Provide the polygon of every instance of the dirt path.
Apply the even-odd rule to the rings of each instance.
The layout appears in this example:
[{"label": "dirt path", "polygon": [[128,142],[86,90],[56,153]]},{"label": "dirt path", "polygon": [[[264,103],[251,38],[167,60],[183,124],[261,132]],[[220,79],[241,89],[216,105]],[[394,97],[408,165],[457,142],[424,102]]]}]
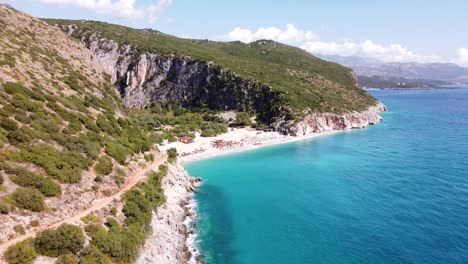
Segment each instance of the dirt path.
[{"label": "dirt path", "polygon": [[[7,248],[16,243],[28,238],[33,237],[38,233],[46,229],[55,228],[65,223],[69,223],[70,224],[79,222],[84,217],[93,212],[101,209],[105,207],[115,199],[119,199],[122,195],[133,187],[142,180],[149,171],[157,169],[159,165],[163,164],[167,159],[167,154],[162,153],[155,157],[155,161],[144,168],[127,177],[126,182],[118,192],[110,196],[95,200],[92,204],[92,206],[76,214],[58,222],[48,226],[42,227],[40,229],[28,231],[23,235],[14,238],[0,245],[0,253],[3,253]],[[1,258],[0,261],[1,264]]]}]

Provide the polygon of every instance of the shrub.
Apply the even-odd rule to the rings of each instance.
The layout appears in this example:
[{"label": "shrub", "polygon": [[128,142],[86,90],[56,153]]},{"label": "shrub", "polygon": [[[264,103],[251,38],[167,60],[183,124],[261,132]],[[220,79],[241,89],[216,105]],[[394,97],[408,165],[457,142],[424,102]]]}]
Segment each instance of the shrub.
[{"label": "shrub", "polygon": [[126,148],[122,145],[117,143],[109,142],[106,147],[105,152],[110,156],[114,158],[117,162],[121,164],[125,164],[127,156],[127,148]]},{"label": "shrub", "polygon": [[42,108],[42,104],[38,103],[35,102],[29,99],[25,96],[21,94],[14,94],[11,100],[11,104],[16,107],[21,109],[25,111],[33,112],[37,112],[41,110]]},{"label": "shrub", "polygon": [[26,143],[30,140],[29,139],[27,135],[21,132],[17,131],[10,131],[7,135],[7,139],[9,140],[10,144],[15,145]]},{"label": "shrub", "polygon": [[26,240],[9,247],[6,251],[4,255],[5,258],[9,264],[29,264],[33,263],[37,256],[37,255],[34,248],[32,244],[32,240]]},{"label": "shrub", "polygon": [[60,185],[54,182],[51,178],[36,174],[25,169],[19,168],[13,168],[7,166],[5,169],[6,173],[13,174],[13,176],[9,178],[15,183],[22,187],[33,187],[39,190],[43,195],[48,197],[61,195],[61,189]]},{"label": "shrub", "polygon": [[34,241],[34,245],[36,249],[40,254],[52,257],[56,257],[63,254],[67,254],[71,253],[75,254],[79,252],[83,247],[85,241],[85,237],[80,227],[68,224],[63,224],[55,230],[49,229],[42,232],[38,234]]},{"label": "shrub", "polygon": [[177,157],[177,150],[175,148],[171,148],[167,150],[168,157],[168,161],[171,163],[174,163],[176,161]]},{"label": "shrub", "polygon": [[110,211],[110,214],[115,216],[117,213],[117,209],[114,207],[112,207]]},{"label": "shrub", "polygon": [[25,229],[23,225],[19,224],[17,225],[16,225],[13,227],[14,231],[22,235],[26,234],[25,233]]},{"label": "shrub", "polygon": [[154,155],[152,154],[148,154],[144,156],[144,158],[147,162],[151,162],[154,161]]},{"label": "shrub", "polygon": [[111,263],[109,259],[93,245],[90,245],[83,250],[80,257],[79,264],[109,264]]},{"label": "shrub", "polygon": [[17,122],[16,122],[13,120],[6,117],[4,117],[0,119],[0,127],[1,127],[6,130],[10,131],[14,131],[18,129],[18,127]]},{"label": "shrub", "polygon": [[121,227],[113,227],[108,231],[102,229],[95,233],[92,237],[91,243],[97,247],[101,252],[115,259],[120,260],[126,262],[131,262],[137,254],[138,242],[136,238],[133,234],[126,230],[117,230]]},{"label": "shrub", "polygon": [[81,178],[81,173],[83,169],[87,169],[91,165],[92,161],[82,155],[75,152],[60,152],[45,144],[30,146],[19,153],[19,160],[35,164],[44,168],[49,175],[63,183],[77,183]]},{"label": "shrub", "polygon": [[0,202],[0,214],[8,214],[10,210],[10,207],[6,204],[2,202]]},{"label": "shrub", "polygon": [[102,156],[104,157],[100,157],[97,164],[96,163],[95,169],[96,173],[103,175],[107,175],[111,173],[113,169],[113,167],[112,160],[107,156]]},{"label": "shrub", "polygon": [[241,126],[251,126],[252,124],[252,122],[248,113],[244,112],[239,112],[241,113],[237,113],[235,124]]},{"label": "shrub", "polygon": [[17,207],[25,209],[29,209],[36,212],[42,211],[46,209],[46,206],[44,202],[44,197],[41,192],[34,188],[18,188],[12,195],[12,197]]},{"label": "shrub", "polygon": [[37,220],[34,220],[30,221],[29,225],[33,227],[36,227],[40,225],[40,222]]},{"label": "shrub", "polygon": [[65,254],[67,255],[62,255],[58,257],[57,262],[56,260],[55,264],[78,264],[78,259],[75,255],[69,254]]}]

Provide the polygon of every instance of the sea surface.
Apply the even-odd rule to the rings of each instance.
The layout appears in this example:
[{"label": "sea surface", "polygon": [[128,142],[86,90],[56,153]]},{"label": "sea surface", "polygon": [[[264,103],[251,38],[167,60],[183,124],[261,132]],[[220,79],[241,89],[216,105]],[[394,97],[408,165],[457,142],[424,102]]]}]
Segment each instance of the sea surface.
[{"label": "sea surface", "polygon": [[384,120],[381,124],[365,129],[351,131],[197,162],[186,165],[186,169],[194,176],[202,177],[204,182],[195,198],[198,203],[198,218],[197,223],[199,246],[203,252],[206,263],[243,263],[247,264],[304,263],[445,263],[468,263],[468,89],[443,89],[445,90],[374,91],[370,93],[388,106],[389,111],[383,114]]}]

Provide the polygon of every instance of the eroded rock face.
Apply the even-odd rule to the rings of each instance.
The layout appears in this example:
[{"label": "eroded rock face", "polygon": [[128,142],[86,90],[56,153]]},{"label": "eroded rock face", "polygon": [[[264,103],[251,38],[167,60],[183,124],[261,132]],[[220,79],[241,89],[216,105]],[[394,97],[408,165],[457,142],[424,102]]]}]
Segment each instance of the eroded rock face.
[{"label": "eroded rock face", "polygon": [[190,216],[187,207],[190,203],[192,199],[193,193],[199,181],[188,174],[181,165],[169,165],[168,174],[162,179],[162,186],[166,199],[165,204],[159,207],[156,213],[153,214],[152,221],[152,234],[148,238],[137,259],[136,263],[141,264],[159,263],[160,264],[177,264],[188,263],[192,256],[187,246],[187,239],[190,231],[185,223]]},{"label": "eroded rock face", "polygon": [[[99,37],[95,33],[86,37],[82,37],[80,41],[94,54],[96,60],[111,77],[111,81],[118,87],[124,103],[128,107],[135,107],[142,108],[155,102],[162,103],[177,103],[189,108],[204,107],[217,110],[230,110],[255,112],[259,114],[258,118],[267,123],[272,123],[281,118],[289,110],[281,104],[280,95],[270,87],[251,80],[245,80],[227,69],[221,67],[212,62],[200,61],[189,57],[145,52],[140,52],[134,47],[127,45],[120,45],[114,41]],[[73,25],[61,29],[71,34],[76,29]]]},{"label": "eroded rock face", "polygon": [[386,106],[379,102],[375,105],[370,107],[365,111],[348,113],[341,115],[326,113],[315,113],[306,116],[300,120],[285,128],[290,135],[307,135],[313,133],[320,133],[325,131],[338,130],[345,130],[355,128],[362,128],[379,123],[382,119],[379,113],[386,111]]},{"label": "eroded rock face", "polygon": [[[189,108],[195,108],[204,107],[217,110],[230,110],[256,112],[258,120],[271,125],[281,133],[295,135],[303,135],[332,130],[340,130],[365,127],[377,123],[381,120],[380,113],[385,110],[385,105],[378,103],[362,112],[352,112],[340,115],[329,113],[315,113],[307,114],[299,120],[293,121],[284,119],[290,112],[290,108],[281,101],[280,95],[271,88],[254,81],[243,79],[227,69],[222,68],[212,62],[201,61],[188,57],[145,52],[141,52],[136,48],[129,45],[120,45],[114,41],[103,38],[94,33],[86,35],[79,40],[94,54],[95,59],[111,77],[111,81],[118,87],[125,105],[129,107],[143,108],[155,102],[162,103],[177,103]],[[76,26],[68,26],[61,29],[70,34],[77,30]]]}]

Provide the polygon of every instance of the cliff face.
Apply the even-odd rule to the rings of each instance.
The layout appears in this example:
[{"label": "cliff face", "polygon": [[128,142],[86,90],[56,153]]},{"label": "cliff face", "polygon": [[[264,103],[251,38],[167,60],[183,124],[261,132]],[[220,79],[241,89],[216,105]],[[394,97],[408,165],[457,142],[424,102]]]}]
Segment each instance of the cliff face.
[{"label": "cliff face", "polygon": [[136,262],[138,264],[147,264],[154,263],[165,264],[194,263],[197,256],[194,248],[188,248],[188,238],[193,231],[192,222],[194,217],[191,206],[193,193],[200,180],[192,177],[187,173],[181,165],[170,165],[168,173],[162,181],[162,186],[166,199],[165,204],[158,208],[157,212],[153,213],[152,224],[152,233],[146,242]]},{"label": "cliff face", "polygon": [[386,106],[379,102],[375,105],[369,107],[366,111],[360,112],[347,113],[342,115],[327,113],[316,113],[305,116],[304,118],[291,124],[286,124],[283,129],[292,135],[305,135],[313,133],[320,133],[325,131],[338,130],[344,130],[356,128],[362,128],[379,123],[382,119],[379,113],[386,111]]},{"label": "cliff face", "polygon": [[[280,95],[269,87],[250,80],[244,80],[231,71],[222,68],[212,62],[206,62],[195,60],[189,57],[170,55],[162,55],[157,53],[141,52],[129,45],[119,45],[114,41],[100,38],[93,34],[80,40],[86,47],[92,51],[101,67],[111,76],[111,80],[118,87],[124,103],[128,107],[135,107],[142,108],[155,102],[164,103],[177,103],[189,108],[199,108],[203,107],[218,110],[225,110],[248,111],[258,113],[261,121],[271,124],[285,112],[280,103]],[[70,35],[73,31],[74,27],[64,28]]]},{"label": "cliff face", "polygon": [[[129,45],[120,45],[115,41],[100,37],[97,33],[81,34],[80,42],[92,51],[97,62],[111,77],[112,81],[120,91],[124,104],[128,107],[136,107],[141,108],[156,102],[161,103],[177,103],[189,108],[207,108],[217,110],[230,110],[256,112],[258,120],[271,125],[284,134],[301,135],[331,130],[339,130],[364,127],[379,122],[380,118],[379,113],[385,110],[385,106],[379,103],[360,113],[352,112],[341,115],[329,113],[317,113],[307,114],[299,120],[287,120],[291,113],[290,108],[285,104],[281,94],[270,87],[251,80],[245,80],[229,70],[221,67],[212,62],[196,60],[186,56],[164,55],[154,52],[141,52],[137,47]],[[77,30],[77,26],[62,26],[62,30],[71,35]]]}]

